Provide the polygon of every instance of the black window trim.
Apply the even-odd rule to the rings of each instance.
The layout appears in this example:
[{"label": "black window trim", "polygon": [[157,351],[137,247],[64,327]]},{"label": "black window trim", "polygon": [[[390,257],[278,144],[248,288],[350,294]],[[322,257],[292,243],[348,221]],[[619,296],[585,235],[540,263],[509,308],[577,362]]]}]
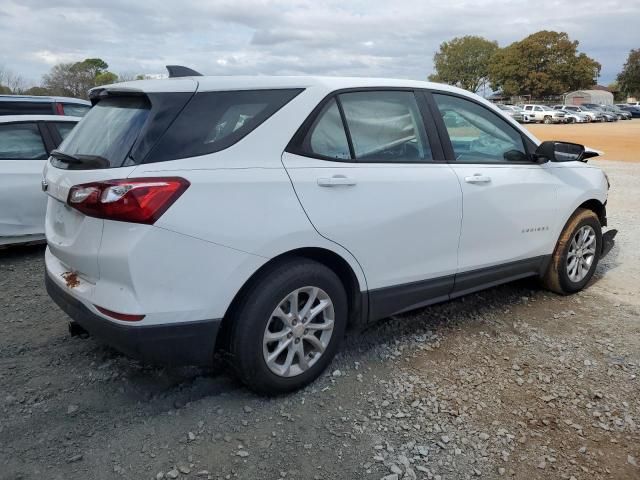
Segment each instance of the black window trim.
[{"label": "black window trim", "polygon": [[[285,152],[308,158],[334,162],[368,165],[416,165],[446,163],[446,158],[441,141],[432,116],[428,114],[429,109],[425,103],[422,89],[403,87],[393,87],[376,86],[372,87],[353,87],[334,90],[324,97],[306,118],[293,136],[286,148]],[[372,92],[370,91],[379,91],[383,92],[394,91],[400,91],[413,93],[423,121],[424,129],[431,151],[432,159],[428,160],[403,162],[399,161],[388,162],[374,161],[360,161],[356,159],[351,136],[339,96],[346,93]],[[342,159],[319,154],[306,150],[304,145],[309,133],[317,123],[326,106],[332,99],[336,100],[349,146],[351,159]]]},{"label": "black window trim", "polygon": [[[0,126],[7,125],[17,125],[26,124],[35,125],[39,131],[44,150],[48,158],[49,154],[55,147],[53,143],[52,139],[45,125],[43,120],[15,120],[17,121],[4,122],[0,123]],[[10,161],[14,160],[27,161],[31,161],[46,160],[48,159],[18,159],[0,158],[0,161]]]},{"label": "black window trim", "polygon": [[44,121],[46,128],[47,128],[53,142],[53,148],[57,148],[61,144],[63,140],[57,128],[56,124],[62,123],[65,124],[70,124],[77,125],[78,122],[74,121],[62,120],[48,120]]},{"label": "black window trim", "polygon": [[475,104],[496,115],[496,112],[474,99],[470,97],[453,92],[444,91],[435,89],[423,89],[425,97],[440,136],[442,140],[442,146],[448,163],[464,165],[541,165],[533,159],[532,154],[536,147],[534,143],[518,128],[512,125],[504,118],[505,122],[511,126],[521,138],[526,152],[530,159],[525,161],[472,161],[474,160],[463,161],[457,160],[454,152],[448,132],[442,116],[433,96],[434,94],[451,96],[465,100]]}]

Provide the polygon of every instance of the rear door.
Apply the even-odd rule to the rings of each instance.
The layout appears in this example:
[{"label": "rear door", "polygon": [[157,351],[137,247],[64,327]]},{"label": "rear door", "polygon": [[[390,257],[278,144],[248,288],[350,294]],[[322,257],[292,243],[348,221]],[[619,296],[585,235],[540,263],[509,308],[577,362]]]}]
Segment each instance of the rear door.
[{"label": "rear door", "polygon": [[[542,256],[549,254],[548,247],[554,243],[550,237],[556,214],[556,195],[560,184],[549,164],[538,164],[531,160],[529,142],[516,127],[486,106],[467,97],[443,92],[433,92],[431,104],[433,110],[440,113],[440,126],[445,135],[444,148],[462,188],[464,207],[459,252],[459,274],[456,280],[455,292],[463,293],[485,283],[511,276],[524,276],[539,268]],[[506,263],[507,268],[500,271]]]},{"label": "rear door", "polygon": [[443,160],[443,154],[433,125],[425,112],[420,96],[413,91],[397,90],[369,90],[344,92],[327,99],[308,120],[284,154],[283,161],[302,205],[314,226],[320,234],[349,250],[363,267],[369,288],[371,317],[380,318],[407,307],[446,297],[451,289],[456,268],[461,215],[461,193],[458,181],[453,171]]},{"label": "rear door", "polygon": [[8,243],[11,239],[32,235],[42,235],[44,231],[44,219],[46,207],[46,196],[42,193],[41,186],[42,171],[46,161],[49,146],[44,142],[49,139],[43,125],[34,121],[24,122],[0,123],[0,242]]}]

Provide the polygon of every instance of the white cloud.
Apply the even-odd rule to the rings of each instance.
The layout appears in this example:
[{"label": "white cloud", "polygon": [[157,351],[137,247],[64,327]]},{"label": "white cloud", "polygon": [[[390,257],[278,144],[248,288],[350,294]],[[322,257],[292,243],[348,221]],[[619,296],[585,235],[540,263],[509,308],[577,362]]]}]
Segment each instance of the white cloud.
[{"label": "white cloud", "polygon": [[221,0],[204,2],[196,0],[131,2],[123,0],[0,0],[0,64],[16,73],[37,81],[54,63],[102,57],[115,72],[158,73],[168,64],[183,64],[209,74],[306,74],[385,76],[423,79],[432,71],[432,58],[440,43],[455,36],[469,34],[481,35],[505,45],[541,29],[566,30],[572,38],[581,41],[580,49],[603,63],[602,83],[614,80],[630,48],[637,48],[637,19],[640,15],[640,3],[618,0],[589,0],[579,1],[538,0],[533,9],[529,0],[410,0],[394,2],[379,0]]}]

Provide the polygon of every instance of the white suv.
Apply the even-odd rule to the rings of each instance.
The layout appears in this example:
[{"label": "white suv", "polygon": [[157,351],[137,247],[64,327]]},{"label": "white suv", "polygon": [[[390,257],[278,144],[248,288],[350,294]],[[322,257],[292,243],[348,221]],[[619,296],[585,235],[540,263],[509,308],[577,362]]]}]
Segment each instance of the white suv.
[{"label": "white suv", "polygon": [[51,158],[43,180],[48,194],[46,280],[49,295],[85,330],[124,352],[150,362],[210,364],[216,350],[226,351],[240,378],[253,390],[269,394],[294,390],[315,379],[330,364],[346,328],[527,276],[540,276],[551,290],[566,294],[580,290],[589,282],[602,251],[608,183],[602,171],[584,162],[590,154],[580,145],[538,141],[493,105],[474,94],[449,86],[416,81],[348,78],[281,77],[190,77],[120,83],[92,90],[94,106]]}]

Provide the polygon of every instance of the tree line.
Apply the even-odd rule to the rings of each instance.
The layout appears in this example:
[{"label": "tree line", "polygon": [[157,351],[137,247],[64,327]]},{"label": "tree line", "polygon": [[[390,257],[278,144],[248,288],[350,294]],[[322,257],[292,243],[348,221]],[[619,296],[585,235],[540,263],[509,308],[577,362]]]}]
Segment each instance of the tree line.
[{"label": "tree line", "polygon": [[53,66],[48,74],[43,75],[40,85],[29,87],[25,86],[27,82],[20,76],[0,67],[0,94],[49,95],[82,98],[87,98],[89,90],[97,86],[123,81],[146,78],[142,75],[122,74],[118,75],[110,71],[107,63],[99,58],[88,58],[78,62],[62,63]]},{"label": "tree line", "polygon": [[[577,50],[580,42],[571,40],[566,32],[540,31],[502,48],[496,42],[477,36],[457,37],[442,43],[434,56],[435,73],[429,76],[429,80],[455,85],[475,93],[486,86],[495,91],[501,91],[504,96],[528,95],[537,98],[561,94],[574,90],[588,88],[596,84],[601,68],[600,63]],[[86,98],[90,89],[97,86],[116,82],[146,78],[141,75],[122,74],[118,75],[110,71],[107,63],[99,58],[88,58],[82,61],[55,65],[48,74],[44,75],[40,85],[26,88],[24,79],[0,67],[0,94],[54,95]],[[614,89],[627,96],[640,96],[640,48],[631,50],[621,72],[617,75],[617,82]]]},{"label": "tree line", "polygon": [[[571,40],[566,32],[540,31],[500,49],[497,42],[477,36],[469,36],[457,37],[442,43],[434,56],[435,73],[429,76],[429,80],[455,85],[470,91],[477,92],[486,86],[506,96],[530,96],[537,98],[562,94],[570,91],[588,88],[596,84],[601,68],[600,63],[585,54],[578,51],[579,42]],[[613,87],[628,96],[640,95],[640,49],[630,51],[628,58]]]}]

